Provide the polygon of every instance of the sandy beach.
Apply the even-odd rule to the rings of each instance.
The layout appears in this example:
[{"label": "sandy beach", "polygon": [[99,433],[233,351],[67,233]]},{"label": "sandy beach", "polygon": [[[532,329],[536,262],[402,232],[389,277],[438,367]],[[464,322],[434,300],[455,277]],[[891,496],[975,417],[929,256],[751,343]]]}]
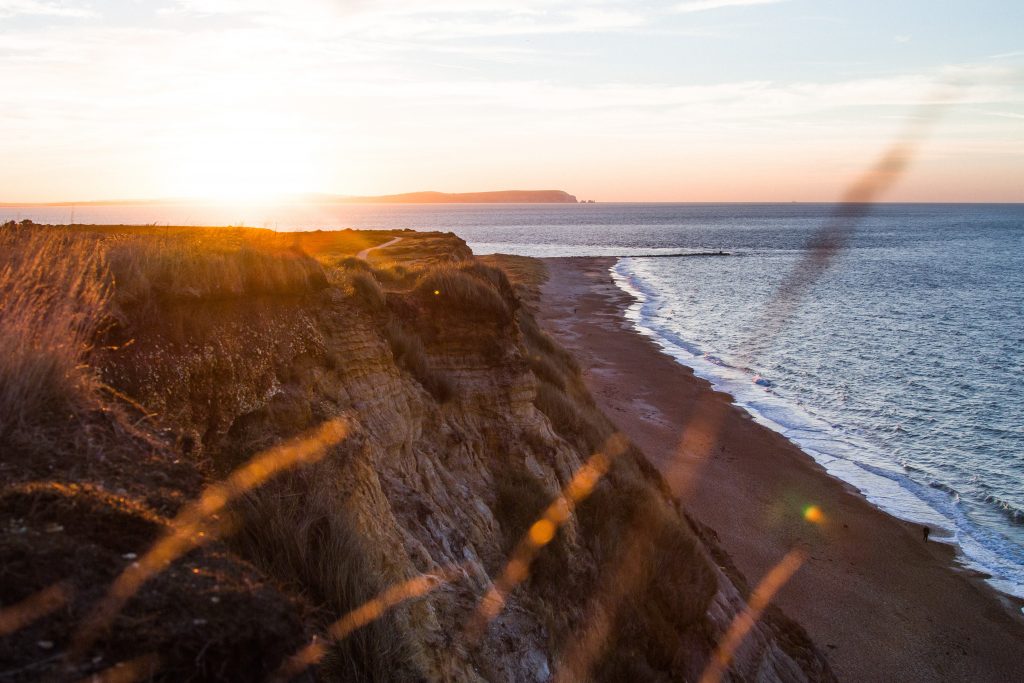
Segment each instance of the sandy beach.
[{"label": "sandy beach", "polygon": [[[877,510],[848,485],[835,479],[787,439],[758,424],[723,395],[633,330],[622,314],[631,301],[612,281],[608,271],[615,259],[603,258],[545,259],[550,274],[539,301],[541,323],[579,358],[594,397],[619,428],[645,451],[696,518],[712,527],[750,582],[755,584],[790,548],[803,548],[809,559],[775,600],[787,613],[801,623],[829,657],[836,673],[843,681],[1014,681],[1024,677],[1024,623],[1020,602],[998,593],[975,574],[957,567],[952,547],[936,542],[923,543],[921,529]],[[818,506],[811,522],[804,518],[807,506]],[[683,424],[695,424],[683,438]]]}]

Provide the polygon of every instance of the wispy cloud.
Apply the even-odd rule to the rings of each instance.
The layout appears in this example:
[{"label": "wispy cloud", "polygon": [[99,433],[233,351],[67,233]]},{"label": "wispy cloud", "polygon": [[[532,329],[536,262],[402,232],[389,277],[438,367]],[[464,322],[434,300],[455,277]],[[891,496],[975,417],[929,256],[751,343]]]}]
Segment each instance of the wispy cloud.
[{"label": "wispy cloud", "polygon": [[[814,154],[817,163],[853,164],[873,140],[885,140],[909,109],[941,82],[967,83],[962,103],[947,131],[974,154],[1024,154],[1016,113],[1024,104],[1024,75],[1018,52],[985,58],[1016,43],[986,44],[975,63],[953,68],[940,56],[905,70],[866,51],[815,50],[816,62],[800,61],[800,51],[770,52],[787,34],[784,20],[767,37],[759,27],[718,21],[729,12],[700,16],[690,12],[771,4],[773,0],[481,0],[168,0],[144,7],[135,0],[0,0],[0,16],[19,13],[0,43],[0,157],[20,160],[0,173],[0,186],[9,197],[45,192],[47,197],[174,194],[174,177],[195,178],[227,167],[302,166],[319,185],[304,188],[372,194],[429,184],[457,189],[483,182],[493,186],[541,183],[575,186],[578,174],[617,176],[623,166],[650,184],[676,182],[651,170],[674,154],[709,168],[762,163],[767,177],[775,177],[767,160],[794,165]],[[927,36],[914,36],[914,45],[924,49]],[[877,36],[892,51],[891,34]],[[600,198],[599,188],[579,190]]]},{"label": "wispy cloud", "polygon": [[788,1],[789,0],[687,0],[676,5],[674,9],[678,12],[687,13],[706,11],[730,7],[739,7],[775,4]]},{"label": "wispy cloud", "polygon": [[82,18],[95,16],[94,9],[82,3],[68,2],[58,2],[42,0],[0,0],[0,18],[8,18],[16,16],[28,16]]}]

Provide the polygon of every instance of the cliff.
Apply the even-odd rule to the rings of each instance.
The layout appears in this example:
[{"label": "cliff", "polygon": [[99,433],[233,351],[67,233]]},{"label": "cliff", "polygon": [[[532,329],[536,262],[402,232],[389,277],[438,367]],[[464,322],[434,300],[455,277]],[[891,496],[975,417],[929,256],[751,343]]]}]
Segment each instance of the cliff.
[{"label": "cliff", "polygon": [[[743,610],[749,589],[709,530],[688,517],[635,446],[613,447],[615,429],[586,392],[574,360],[538,327],[531,310],[535,267],[515,260],[482,262],[455,235],[434,233],[305,233],[287,236],[258,230],[205,230],[112,228],[28,237],[11,229],[2,235],[9,247],[40,239],[70,270],[86,268],[101,286],[74,328],[89,335],[82,362],[24,390],[38,408],[0,414],[4,485],[0,496],[2,605],[23,605],[56,584],[68,595],[61,607],[19,626],[0,644],[0,659],[15,681],[48,675],[76,679],[123,661],[142,663],[159,679],[248,680],[266,676],[309,642],[324,643],[326,653],[301,675],[333,680],[543,681],[551,679],[566,651],[586,632],[591,601],[617,588],[608,583],[625,548],[640,547],[652,558],[644,563],[590,669],[595,680],[696,680],[733,619]],[[216,537],[168,565],[136,593],[85,654],[67,656],[72,635],[117,574],[144,552],[203,489],[240,471],[254,456],[334,421],[345,425],[344,438],[302,466],[261,470],[262,483],[232,495]],[[737,653],[728,675],[739,681],[832,681],[828,664],[799,626],[770,608]],[[531,535],[534,523],[595,452],[609,453],[609,470],[544,546],[490,622],[475,630],[483,599]],[[68,350],[37,343],[49,331],[25,322],[15,329],[6,317],[0,335],[55,357]],[[331,625],[358,607],[375,618],[335,642],[323,637]],[[431,588],[390,602],[366,603],[425,574]],[[80,278],[68,280],[63,299],[84,297]],[[20,252],[20,268],[42,247],[31,243]],[[8,379],[30,360],[0,364]]]}]

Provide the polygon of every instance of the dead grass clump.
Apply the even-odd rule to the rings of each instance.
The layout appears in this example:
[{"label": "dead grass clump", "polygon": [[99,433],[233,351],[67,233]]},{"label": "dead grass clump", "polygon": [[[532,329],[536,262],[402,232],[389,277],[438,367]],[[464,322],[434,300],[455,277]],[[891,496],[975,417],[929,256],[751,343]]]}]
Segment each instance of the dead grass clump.
[{"label": "dead grass clump", "polygon": [[375,276],[382,284],[393,287],[404,288],[412,284],[419,273],[416,269],[411,269],[401,264],[391,263],[385,265],[374,267],[373,270]]},{"label": "dead grass clump", "polygon": [[[339,474],[326,466],[286,475],[279,483],[248,494],[238,507],[242,525],[234,543],[243,555],[281,582],[304,595],[324,612],[323,627],[373,598],[386,586],[371,564],[366,540],[361,536],[339,503],[334,482]],[[322,665],[327,679],[351,681],[423,680],[421,664],[425,658],[403,635],[399,606],[334,644]]]},{"label": "dead grass clump", "polygon": [[94,372],[84,364],[94,333],[106,314],[109,286],[101,251],[94,240],[70,235],[50,229],[3,226],[0,230],[0,350],[0,441],[20,432],[29,440],[40,438],[45,427],[65,423],[67,418],[99,407],[98,380]]},{"label": "dead grass clump", "polygon": [[[503,323],[511,322],[512,314],[510,303],[516,302],[510,286],[502,272],[479,264],[472,264],[468,266],[457,266],[445,265],[432,268],[421,275],[414,290],[419,299],[435,310],[459,313],[464,315],[493,320]],[[509,297],[503,297],[503,288],[494,282],[504,282]]]},{"label": "dead grass clump", "polygon": [[387,340],[398,365],[407,371],[440,403],[448,402],[454,395],[455,391],[451,382],[443,375],[431,367],[422,341],[418,336],[410,332],[396,320],[390,320],[384,329],[384,335]]},{"label": "dead grass clump", "polygon": [[[621,603],[612,637],[597,668],[595,679],[605,681],[621,680],[625,672],[662,672],[656,677],[646,677],[651,680],[662,680],[666,671],[671,674],[665,681],[687,678],[686,672],[678,670],[682,644],[681,634],[699,626],[718,588],[716,574],[698,536],[670,502],[637,471],[631,460],[618,460],[612,473],[577,510],[581,530],[603,557],[639,563],[637,579],[629,584],[628,598]],[[614,594],[619,589],[609,586],[605,588]]]},{"label": "dead grass clump", "polygon": [[370,272],[374,269],[365,260],[352,256],[348,256],[340,259],[335,259],[332,264],[336,267],[357,272]]},{"label": "dead grass clump", "polygon": [[566,388],[566,379],[563,373],[563,370],[558,367],[551,356],[542,355],[538,353],[533,353],[528,356],[528,360],[531,370],[537,378],[543,382],[550,384],[564,392]]},{"label": "dead grass clump", "polygon": [[[556,493],[545,490],[542,482],[525,470],[508,468],[495,474],[496,499],[493,513],[502,530],[502,548],[504,556],[508,557],[533,524],[556,497]],[[542,549],[532,564],[527,585],[532,590],[549,598],[558,597],[552,593],[565,585],[569,572],[569,553],[560,528],[554,539]]]},{"label": "dead grass clump", "polygon": [[378,311],[383,310],[386,306],[386,299],[385,294],[379,283],[370,272],[360,271],[355,273],[351,276],[350,281],[355,295],[368,309]]},{"label": "dead grass clump", "polygon": [[575,444],[584,451],[590,453],[595,452],[613,432],[612,426],[596,408],[574,401],[565,391],[550,383],[542,382],[538,385],[534,405],[547,416],[556,432],[565,439]]}]

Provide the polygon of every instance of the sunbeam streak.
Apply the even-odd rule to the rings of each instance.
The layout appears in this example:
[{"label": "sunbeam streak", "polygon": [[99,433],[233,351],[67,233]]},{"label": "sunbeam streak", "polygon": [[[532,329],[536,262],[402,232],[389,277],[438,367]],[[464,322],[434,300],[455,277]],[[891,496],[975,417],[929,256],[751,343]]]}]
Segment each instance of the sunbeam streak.
[{"label": "sunbeam streak", "polygon": [[474,642],[482,636],[487,626],[504,608],[508,595],[529,576],[530,567],[539,552],[553,539],[559,528],[567,522],[578,504],[587,498],[600,480],[607,472],[613,460],[625,451],[627,443],[622,434],[613,434],[601,450],[591,456],[576,473],[557,498],[550,504],[519,541],[498,579],[487,592],[470,622],[467,631],[468,637]]},{"label": "sunbeam streak", "polygon": [[753,591],[744,610],[734,618],[724,637],[717,647],[700,679],[700,683],[718,683],[730,664],[733,656],[775,595],[806,561],[806,555],[800,550],[792,550],[770,570]]},{"label": "sunbeam streak", "polygon": [[35,593],[20,602],[0,610],[0,637],[6,636],[17,631],[65,606],[71,599],[73,592],[70,586],[65,583],[57,583]]},{"label": "sunbeam streak", "polygon": [[444,569],[436,574],[425,574],[389,588],[374,598],[347,613],[328,628],[325,637],[316,639],[286,661],[272,679],[276,681],[288,681],[320,661],[327,653],[329,646],[379,618],[390,609],[406,601],[426,595],[461,577],[464,570],[461,564]]}]

